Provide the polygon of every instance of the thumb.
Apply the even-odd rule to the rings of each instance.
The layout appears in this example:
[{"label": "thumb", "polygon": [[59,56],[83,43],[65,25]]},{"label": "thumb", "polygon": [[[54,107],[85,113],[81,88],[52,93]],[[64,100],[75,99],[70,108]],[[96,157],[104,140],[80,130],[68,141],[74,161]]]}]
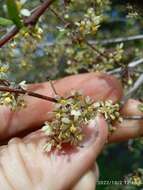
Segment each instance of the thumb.
[{"label": "thumb", "polygon": [[[88,138],[86,140],[83,144],[84,147],[76,151],[73,151],[69,154],[57,154],[55,151],[50,154],[44,154],[41,150],[46,140],[41,131],[37,131],[23,139],[16,138],[10,141],[8,145],[1,148],[0,153],[0,179],[1,189],[6,189],[25,190],[25,188],[35,190],[39,189],[46,190],[48,189],[57,190],[71,189],[78,181],[92,166],[94,162],[101,150],[102,150],[107,138],[107,127],[106,123],[102,117],[97,117],[96,122],[92,122],[89,126],[88,134],[90,134],[92,139]],[[97,134],[97,128],[98,130],[98,136],[92,134]]]}]

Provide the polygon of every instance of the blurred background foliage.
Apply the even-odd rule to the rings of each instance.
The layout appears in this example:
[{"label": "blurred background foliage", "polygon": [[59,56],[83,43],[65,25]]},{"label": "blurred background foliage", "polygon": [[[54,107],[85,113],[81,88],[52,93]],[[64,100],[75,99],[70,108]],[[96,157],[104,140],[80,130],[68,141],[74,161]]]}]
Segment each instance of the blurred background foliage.
[{"label": "blurred background foliage", "polygon": [[[136,89],[132,90],[138,79],[142,76],[143,70],[143,36],[140,36],[143,34],[142,1],[100,0],[72,0],[67,1],[59,0],[54,3],[51,7],[40,19],[36,26],[27,28],[23,27],[13,40],[3,46],[0,50],[0,78],[7,79],[16,83],[25,80],[29,83],[45,81],[51,79],[55,79],[74,74],[80,73],[101,71],[113,74],[119,78],[124,86],[125,96],[142,99],[143,89],[143,85],[138,85]],[[143,139],[138,139],[127,142],[109,146],[98,160],[101,174],[100,180],[123,180],[127,174],[130,178],[132,171],[135,177],[140,176],[140,172],[134,172],[139,168],[143,168]],[[16,2],[22,16],[26,17],[30,15],[30,11],[43,2],[39,0],[17,0]],[[139,183],[139,179],[135,178],[135,185],[98,185],[97,190],[103,189],[108,190],[116,189],[131,190],[142,189]],[[6,1],[0,0],[0,17],[8,18],[6,6]],[[11,26],[0,26],[0,37],[10,30]],[[140,60],[142,63],[135,66],[129,67],[130,64]],[[139,36],[139,40],[128,40],[128,37]]]}]

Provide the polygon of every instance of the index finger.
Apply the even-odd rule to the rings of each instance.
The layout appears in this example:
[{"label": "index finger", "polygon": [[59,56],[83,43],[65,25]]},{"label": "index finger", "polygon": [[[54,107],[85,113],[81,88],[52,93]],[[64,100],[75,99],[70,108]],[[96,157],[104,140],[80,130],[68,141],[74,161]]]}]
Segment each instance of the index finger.
[{"label": "index finger", "polygon": [[[1,125],[0,130],[0,140],[1,140],[17,135],[17,134],[26,130],[31,130],[39,128],[43,123],[44,121],[49,119],[47,113],[53,109],[53,103],[43,100],[37,98],[31,97],[25,95],[24,98],[27,103],[27,107],[19,111],[13,112],[7,107],[1,106],[0,109],[0,121]],[[59,95],[65,95],[69,94],[73,90],[81,91],[85,95],[91,96],[95,100],[100,100],[111,99],[112,101],[116,101],[120,99],[122,95],[122,88],[120,82],[115,78],[106,74],[96,73],[91,73],[89,74],[81,74],[63,78],[63,79],[55,81],[54,85]],[[28,89],[37,93],[53,97],[53,91],[50,86],[49,82],[39,84],[29,85]]]}]

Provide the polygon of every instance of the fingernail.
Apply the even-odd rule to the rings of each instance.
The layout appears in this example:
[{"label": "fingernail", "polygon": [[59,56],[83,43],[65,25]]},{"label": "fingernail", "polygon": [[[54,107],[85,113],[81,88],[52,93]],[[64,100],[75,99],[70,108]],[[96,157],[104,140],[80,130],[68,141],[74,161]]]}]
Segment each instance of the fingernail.
[{"label": "fingernail", "polygon": [[83,143],[82,141],[82,146],[87,147],[91,145],[93,143],[94,143],[97,138],[99,134],[99,131],[98,118],[94,118],[96,119],[90,121],[88,125],[88,126],[85,127],[84,133],[85,137]]}]

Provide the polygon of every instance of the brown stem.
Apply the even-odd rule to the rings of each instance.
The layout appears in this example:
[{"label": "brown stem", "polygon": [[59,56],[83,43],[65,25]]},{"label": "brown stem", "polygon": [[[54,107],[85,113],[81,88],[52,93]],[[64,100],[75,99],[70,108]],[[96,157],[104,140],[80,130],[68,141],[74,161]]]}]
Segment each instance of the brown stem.
[{"label": "brown stem", "polygon": [[56,17],[66,25],[70,23],[67,23],[65,19],[58,14],[53,8],[50,8],[51,12],[55,14]]},{"label": "brown stem", "polygon": [[55,0],[45,0],[38,9],[34,11],[32,15],[26,19],[24,24],[27,25],[35,25],[38,20],[49,7]]},{"label": "brown stem", "polygon": [[57,100],[54,98],[42,95],[34,92],[22,89],[16,89],[8,87],[2,87],[1,85],[0,90],[0,91],[4,92],[8,92],[18,94],[24,94],[38,98],[49,101],[56,103],[57,103]]},{"label": "brown stem", "polygon": [[[59,102],[57,100],[57,99],[50,97],[46,96],[30,91],[22,89],[16,89],[4,86],[5,87],[0,86],[0,91],[4,92],[8,92],[18,94],[23,94],[38,98],[48,101],[55,103]],[[128,120],[143,120],[143,116],[123,116],[123,119]],[[67,97],[67,99],[69,99],[73,97],[74,96],[71,96]]]},{"label": "brown stem", "polygon": [[[29,16],[26,20],[25,18],[24,25],[28,26],[31,25],[32,25],[32,26],[36,24],[38,20],[41,16],[49,7],[55,0],[46,0],[30,15],[32,16]],[[0,48],[15,36],[19,31],[19,30],[16,26],[13,28],[5,35],[0,39]]]},{"label": "brown stem", "polygon": [[19,28],[15,27],[14,28],[13,27],[11,31],[10,31],[0,39],[0,48],[6,43],[10,40],[19,32]]},{"label": "brown stem", "polygon": [[109,57],[105,54],[99,51],[96,47],[91,44],[86,40],[84,40],[84,43],[92,49],[99,55],[107,59],[109,59]]},{"label": "brown stem", "polygon": [[123,119],[128,120],[143,120],[143,116],[139,116],[137,115],[135,116],[123,116]]}]

